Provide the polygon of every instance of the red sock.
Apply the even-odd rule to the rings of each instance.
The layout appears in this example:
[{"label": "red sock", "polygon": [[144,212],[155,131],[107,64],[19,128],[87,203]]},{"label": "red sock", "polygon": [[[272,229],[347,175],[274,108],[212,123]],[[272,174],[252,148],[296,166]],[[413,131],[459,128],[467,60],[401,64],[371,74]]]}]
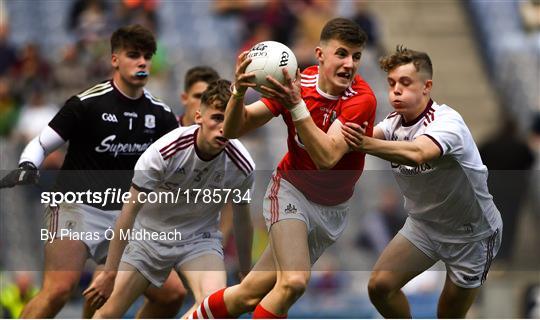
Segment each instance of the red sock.
[{"label": "red sock", "polygon": [[274,314],[267,310],[260,304],[258,304],[253,313],[252,319],[283,319],[287,318],[287,314],[280,316]]},{"label": "red sock", "polygon": [[206,297],[203,301],[199,307],[191,316],[194,319],[211,319],[215,318],[219,319],[232,318],[232,317],[228,312],[226,308],[223,296],[226,289],[226,287]]}]

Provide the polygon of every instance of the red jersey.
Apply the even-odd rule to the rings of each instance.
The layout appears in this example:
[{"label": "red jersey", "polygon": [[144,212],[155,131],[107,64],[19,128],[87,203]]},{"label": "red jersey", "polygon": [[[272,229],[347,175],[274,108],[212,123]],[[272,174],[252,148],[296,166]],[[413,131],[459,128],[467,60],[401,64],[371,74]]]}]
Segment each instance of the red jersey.
[{"label": "red jersey", "polygon": [[[348,152],[331,170],[318,170],[298,136],[289,111],[277,101],[263,97],[262,101],[275,116],[282,115],[288,128],[288,151],[277,167],[278,172],[288,181],[298,189],[311,201],[322,205],[331,206],[345,202],[352,196],[355,184],[362,172],[364,165],[365,153],[357,152]],[[332,96],[323,92],[317,86],[318,76],[318,66],[313,66],[304,70],[301,76],[301,93],[314,122],[322,131],[327,132],[334,120],[338,119],[341,123],[350,122],[361,124],[366,121],[368,122],[367,135],[372,136],[376,110],[376,98],[370,87],[360,76],[356,75],[350,87],[345,90],[341,96]]]}]

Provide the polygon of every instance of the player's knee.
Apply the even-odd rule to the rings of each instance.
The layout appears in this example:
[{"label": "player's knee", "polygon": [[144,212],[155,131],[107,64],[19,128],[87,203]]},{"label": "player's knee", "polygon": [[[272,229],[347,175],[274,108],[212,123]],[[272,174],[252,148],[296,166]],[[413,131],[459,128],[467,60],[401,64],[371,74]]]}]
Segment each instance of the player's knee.
[{"label": "player's knee", "polygon": [[390,279],[385,274],[378,272],[373,272],[370,277],[368,285],[368,290],[369,296],[372,300],[375,299],[387,298],[391,296],[397,289]]},{"label": "player's knee", "polygon": [[159,305],[161,307],[166,308],[169,310],[176,309],[180,308],[187,293],[185,288],[180,283],[172,285],[164,286],[159,292],[154,294],[147,297],[151,303]]},{"label": "player's knee", "polygon": [[216,292],[224,287],[224,285],[218,284],[219,285],[215,285],[201,288],[200,294],[197,294],[195,298],[197,303],[202,303],[205,298]]},{"label": "player's knee", "polygon": [[278,284],[283,291],[287,297],[292,296],[298,297],[303,294],[307,287],[309,280],[309,272],[293,272],[284,274],[281,280]]},{"label": "player's knee", "polygon": [[59,304],[63,305],[68,301],[73,291],[75,285],[71,283],[63,282],[59,282],[57,283],[45,286],[42,290],[42,294],[46,297],[48,304],[53,305]]}]

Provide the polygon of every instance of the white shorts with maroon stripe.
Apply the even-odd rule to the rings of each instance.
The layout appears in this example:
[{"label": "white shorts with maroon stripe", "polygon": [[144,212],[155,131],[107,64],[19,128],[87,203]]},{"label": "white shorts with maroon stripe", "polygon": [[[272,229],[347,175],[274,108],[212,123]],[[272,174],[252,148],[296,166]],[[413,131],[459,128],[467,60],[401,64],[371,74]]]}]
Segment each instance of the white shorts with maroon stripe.
[{"label": "white shorts with maroon stripe", "polygon": [[324,206],[308,200],[303,193],[274,171],[271,180],[267,188],[263,204],[263,213],[268,231],[275,222],[290,219],[295,219],[303,221],[306,224],[308,232],[308,242],[311,264],[313,265],[327,248],[335,242],[343,233],[347,224],[349,207],[349,201],[333,206]]},{"label": "white shorts with maroon stripe", "polygon": [[433,239],[426,233],[421,224],[408,217],[403,227],[399,232],[417,248],[434,261],[440,260],[444,262],[446,267],[447,272],[452,282],[458,286],[464,288],[476,288],[481,286],[486,280],[491,264],[501,245],[502,237],[502,227],[494,231],[490,236],[486,238],[465,243],[444,243]]},{"label": "white shorts with maroon stripe", "polygon": [[[126,247],[121,258],[121,261],[130,265],[137,269],[151,284],[157,287],[161,287],[166,280],[173,268],[179,272],[182,265],[196,258],[206,255],[214,255],[223,260],[222,236],[220,231],[216,232],[201,232],[186,240],[183,240],[172,246],[167,246],[151,240],[131,240]],[[201,265],[194,269],[188,271],[221,271],[220,266],[211,266]]]},{"label": "white shorts with maroon stripe", "polygon": [[117,218],[121,210],[113,210],[107,211],[83,204],[60,204],[55,207],[47,206],[45,219],[48,230],[55,239],[80,240],[87,246],[90,257],[97,263],[103,263],[107,255],[109,242],[105,236],[105,231],[109,228],[114,229]]}]

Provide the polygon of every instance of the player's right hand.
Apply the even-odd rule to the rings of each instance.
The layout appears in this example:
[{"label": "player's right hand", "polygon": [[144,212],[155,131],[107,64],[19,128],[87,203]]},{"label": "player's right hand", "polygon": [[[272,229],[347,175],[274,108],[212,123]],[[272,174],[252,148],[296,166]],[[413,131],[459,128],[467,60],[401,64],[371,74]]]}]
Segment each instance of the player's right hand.
[{"label": "player's right hand", "polygon": [[255,77],[255,73],[251,72],[252,73],[245,73],[247,66],[253,61],[249,58],[247,58],[249,51],[244,51],[238,56],[235,69],[235,80],[233,85],[236,90],[237,94],[244,95],[248,87],[256,87],[255,83],[250,81]]},{"label": "player's right hand", "polygon": [[83,295],[88,302],[93,308],[98,309],[105,303],[110,296],[112,292],[114,285],[114,281],[116,276],[116,272],[102,271],[96,277],[92,282],[90,286],[83,292]]},{"label": "player's right hand", "polygon": [[363,151],[364,140],[364,136],[366,132],[366,128],[369,123],[365,122],[361,125],[355,123],[349,122],[344,123],[341,128],[341,133],[343,134],[345,141],[349,146],[352,151]]},{"label": "player's right hand", "polygon": [[39,180],[39,171],[33,163],[27,161],[22,163],[21,163],[17,169],[10,172],[2,179],[0,181],[0,188],[10,188],[16,185],[20,185],[37,184]]}]

